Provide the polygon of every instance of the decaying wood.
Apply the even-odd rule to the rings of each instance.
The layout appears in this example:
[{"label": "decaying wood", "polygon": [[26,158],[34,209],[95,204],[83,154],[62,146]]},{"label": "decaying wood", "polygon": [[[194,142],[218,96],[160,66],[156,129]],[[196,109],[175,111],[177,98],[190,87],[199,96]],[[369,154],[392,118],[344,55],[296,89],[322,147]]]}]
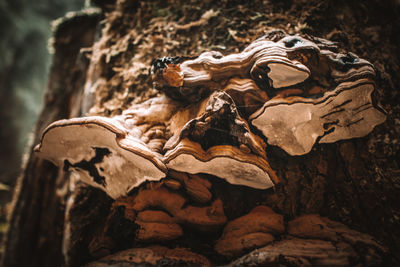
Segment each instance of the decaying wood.
[{"label": "decaying wood", "polygon": [[246,266],[252,264],[258,266],[280,264],[298,266],[352,266],[356,255],[349,245],[343,244],[339,244],[337,245],[327,241],[308,239],[289,238],[282,241],[277,242],[272,245],[257,249],[226,266]]},{"label": "decaying wood", "polygon": [[[257,206],[247,214],[231,221],[226,224],[220,238],[215,242],[214,250],[228,259],[234,259],[246,254],[230,264],[234,266],[245,266],[253,263],[257,265],[270,264],[287,264],[291,263],[297,266],[309,265],[334,266],[348,266],[360,263],[369,266],[378,265],[383,263],[388,252],[386,248],[380,244],[370,236],[351,229],[341,223],[332,221],[327,218],[314,214],[300,216],[288,222],[285,221],[282,215],[275,212],[267,206]],[[150,242],[155,243],[173,240],[184,235],[179,225],[191,224],[193,218],[181,219],[177,216],[169,216],[166,212],[155,210],[145,210],[140,212],[134,221],[138,226],[136,234],[132,244],[146,243]],[[143,206],[144,196],[139,194],[135,197],[126,198],[119,203],[125,203],[125,208],[144,209],[150,204]],[[110,260],[110,265],[123,263],[125,259],[119,258],[120,253],[103,258],[97,262],[106,262]],[[158,200],[151,203],[150,206],[162,208],[172,214],[172,209],[168,209],[167,205],[172,205],[172,201],[163,207]],[[113,238],[109,235],[103,238],[103,247],[107,245],[108,240]],[[105,256],[97,251],[91,255],[94,257]],[[142,261],[152,264],[154,258],[149,258]],[[126,215],[118,220],[108,223],[119,224]],[[202,232],[211,226],[206,224],[201,227]],[[117,244],[122,241],[114,238],[111,244]],[[164,191],[152,190],[158,195],[162,195]],[[107,225],[108,229],[113,225]],[[113,248],[108,248],[109,252]],[[114,208],[118,208],[117,204]]]},{"label": "decaying wood", "polygon": [[[377,86],[372,64],[344,50],[335,43],[303,34],[290,35],[278,30],[256,39],[271,28],[265,26],[247,27],[248,31],[239,35],[240,27],[226,29],[213,31],[214,42],[203,47],[204,40],[190,40],[190,46],[182,36],[190,32],[175,26],[174,16],[149,18],[154,2],[118,1],[99,1],[105,13],[102,33],[93,46],[89,67],[77,94],[67,92],[65,98],[75,105],[67,115],[52,117],[44,121],[46,125],[58,119],[92,115],[88,117],[56,122],[45,131],[38,152],[60,166],[60,171],[52,167],[49,178],[43,182],[49,188],[55,188],[50,179],[67,170],[63,183],[71,170],[79,174],[79,179],[97,188],[71,183],[65,217],[49,224],[58,226],[57,243],[63,238],[63,257],[57,246],[53,250],[57,262],[72,266],[90,263],[101,265],[136,263],[153,266],[161,263],[215,265],[231,264],[237,266],[275,264],[301,266],[381,265],[392,260],[399,243],[395,208],[391,209],[396,191],[391,180],[382,173],[367,150],[368,138],[347,140],[366,135],[384,120],[384,116],[373,100],[373,94],[382,84],[379,75]],[[44,169],[51,164],[40,161],[47,165],[28,165],[29,173],[50,174]],[[15,252],[27,251],[27,246],[9,246],[10,258],[20,263]],[[218,16],[204,17],[211,23],[227,24]],[[49,211],[34,207],[28,211],[48,216]],[[219,48],[219,37],[224,38],[225,52],[211,51]],[[36,257],[55,262],[40,249]],[[179,57],[180,48],[191,50],[190,56]],[[197,23],[188,23],[188,28],[195,27],[204,33]],[[41,233],[42,240],[50,244],[52,239]],[[231,9],[221,10],[214,14],[229,14]],[[39,186],[34,176],[31,181],[35,189]],[[237,8],[246,13],[247,3]],[[200,14],[194,22],[204,23]],[[31,226],[29,239],[35,240]],[[33,255],[27,255],[26,262],[31,262]],[[374,60],[364,52],[363,57]],[[150,80],[149,68],[154,72]]]},{"label": "decaying wood", "polygon": [[293,220],[288,223],[288,235],[282,238],[282,240],[253,251],[231,263],[229,266],[245,266],[251,264],[259,265],[278,264],[287,264],[297,266],[353,266],[359,264],[366,266],[382,265],[384,260],[382,258],[388,251],[369,236],[350,229],[344,225],[316,215],[304,215]]},{"label": "decaying wood", "polygon": [[[344,55],[336,52],[334,44],[322,39],[307,39],[297,36],[287,36],[279,31],[256,40],[241,53],[224,56],[216,52],[205,52],[195,59],[166,58],[160,59],[153,64],[155,87],[167,94],[151,98],[143,103],[134,104],[120,115],[109,118],[96,116],[57,121],[51,124],[44,132],[40,143],[36,149],[37,153],[65,170],[71,169],[81,176],[83,182],[103,190],[116,201],[100,235],[92,238],[90,253],[93,258],[122,248],[118,244],[127,242],[128,247],[143,243],[154,243],[176,240],[184,235],[183,226],[206,232],[217,232],[227,221],[223,208],[224,203],[210,192],[211,186],[204,180],[190,178],[188,174],[206,173],[225,180],[234,185],[242,185],[258,189],[267,189],[278,183],[279,179],[268,162],[266,141],[271,145],[279,146],[291,155],[309,154],[317,139],[323,143],[364,136],[385,119],[385,115],[373,106],[371,96],[374,86],[374,70],[370,63],[350,53]],[[234,219],[225,226],[222,236],[215,244],[214,250],[229,259],[235,258],[250,250],[269,244],[285,232],[283,217],[275,213],[267,207],[255,207],[248,215]],[[127,221],[133,233],[120,239],[111,235],[110,231],[121,220]],[[259,109],[249,116],[250,109],[240,110],[234,100]],[[292,223],[287,233],[297,236],[295,228]],[[148,181],[156,181],[143,188],[136,189]],[[351,261],[355,253],[343,254]],[[321,238],[325,237],[311,234],[308,238]],[[117,215],[121,206],[124,210],[123,215]],[[134,191],[138,191],[133,196],[123,197]],[[258,128],[261,132],[255,132],[250,126]],[[186,195],[179,192],[182,185]],[[370,246],[379,247],[371,240]],[[380,246],[378,254],[386,249]],[[198,206],[191,205],[187,197]],[[166,182],[157,182],[167,177]]]},{"label": "decaying wood", "polygon": [[139,248],[135,248],[119,252],[113,255],[108,256],[92,263],[86,265],[95,267],[100,266],[119,266],[123,265],[142,266],[158,266],[162,265],[167,266],[177,266],[181,265],[190,266],[211,266],[210,262],[205,257],[192,252],[184,248],[179,248],[171,249],[159,246],[149,246],[151,247]]}]

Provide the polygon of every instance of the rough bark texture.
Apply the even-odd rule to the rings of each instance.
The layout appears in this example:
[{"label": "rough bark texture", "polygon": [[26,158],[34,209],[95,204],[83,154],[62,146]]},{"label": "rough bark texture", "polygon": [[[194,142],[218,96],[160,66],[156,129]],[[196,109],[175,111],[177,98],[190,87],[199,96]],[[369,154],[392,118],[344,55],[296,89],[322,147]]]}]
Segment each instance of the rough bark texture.
[{"label": "rough bark texture", "polygon": [[[290,33],[306,33],[336,41],[374,64],[378,72],[376,97],[388,112],[388,120],[366,137],[332,144],[319,144],[307,155],[294,157],[275,147],[268,147],[269,164],[282,182],[272,190],[258,190],[232,185],[214,177],[205,177],[212,185],[202,187],[203,192],[193,192],[196,188],[188,186],[189,178],[169,173],[166,181],[161,184],[147,184],[134,192],[129,198],[115,201],[108,215],[111,200],[103,193],[90,188],[72,191],[71,199],[79,199],[66,212],[70,231],[69,240],[64,236],[64,259],[60,251],[63,236],[65,204],[55,191],[68,180],[51,164],[30,155],[15,198],[15,206],[7,239],[4,266],[29,266],[80,265],[118,251],[148,245],[134,240],[136,233],[148,233],[153,241],[157,233],[149,222],[143,223],[143,214],[153,207],[161,208],[183,225],[183,238],[177,228],[168,228],[174,241],[161,243],[169,248],[152,247],[123,252],[100,260],[104,266],[132,261],[151,266],[160,265],[159,259],[171,260],[170,251],[176,247],[185,247],[194,251],[182,253],[172,260],[196,264],[229,264],[231,260],[248,252],[245,256],[232,262],[233,266],[276,264],[300,266],[307,265],[325,266],[399,264],[400,243],[399,168],[399,139],[400,134],[398,97],[399,71],[399,37],[396,31],[399,27],[399,4],[394,1],[262,1],[220,1],[218,5],[210,1],[154,2],[117,0],[119,1],[94,1],[102,7],[105,19],[99,39],[92,45],[95,30],[99,22],[96,16],[82,15],[68,20],[61,25],[56,33],[56,51],[46,99],[46,105],[37,126],[35,141],[45,126],[57,119],[81,116],[81,111],[104,116],[117,115],[132,103],[139,103],[159,93],[153,89],[148,70],[153,59],[165,56],[193,56],[205,51],[218,49],[225,54],[238,51],[269,30],[279,27]],[[189,208],[197,208],[198,200],[204,207],[213,206],[218,201],[223,202],[223,214],[229,222],[223,227],[217,227],[205,234],[200,224],[193,225],[184,212]],[[229,230],[237,222],[251,217],[255,207],[260,205],[268,206],[288,223],[283,231],[266,231],[261,219],[249,230]],[[240,240],[245,247],[241,250],[225,250],[221,244],[227,238]],[[162,200],[163,194],[190,200],[183,206]],[[90,65],[79,52],[79,48],[92,46]],[[154,194],[151,204],[137,201],[145,194],[150,195]],[[168,223],[166,217],[157,213],[156,223],[163,223],[162,229]],[[330,219],[318,217],[301,217],[302,214],[319,214]],[[83,97],[84,87],[94,89]],[[330,231],[317,231],[321,225]],[[228,251],[220,256],[216,251]],[[216,225],[225,225],[221,219]],[[149,256],[153,261],[143,260]],[[163,231],[162,238],[169,232]],[[140,258],[131,259],[133,254]]]}]

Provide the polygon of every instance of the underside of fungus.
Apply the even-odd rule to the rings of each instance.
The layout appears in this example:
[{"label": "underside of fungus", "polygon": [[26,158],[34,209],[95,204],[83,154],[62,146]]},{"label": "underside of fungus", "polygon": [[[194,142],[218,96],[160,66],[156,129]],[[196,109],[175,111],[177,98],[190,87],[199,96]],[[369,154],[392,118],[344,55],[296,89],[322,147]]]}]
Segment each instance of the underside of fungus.
[{"label": "underside of fungus", "polygon": [[91,117],[57,121],[49,126],[45,131],[42,138],[41,144],[35,148],[39,156],[41,156],[51,161],[58,166],[62,167],[65,171],[70,169],[78,173],[83,182],[106,191],[113,199],[125,194],[133,188],[148,180],[158,180],[165,177],[166,168],[157,154],[149,150],[143,142],[132,136],[120,125],[116,119],[111,119],[93,116]]},{"label": "underside of fungus", "polygon": [[214,92],[206,101],[205,109],[199,111],[200,116],[187,122],[184,127],[180,130],[178,139],[171,146],[165,155],[164,160],[168,168],[175,170],[194,174],[199,173],[204,173],[211,174],[226,180],[231,184],[244,185],[255,188],[264,189],[272,187],[277,180],[275,174],[268,163],[265,152],[265,145],[261,138],[252,134],[246,121],[241,118],[231,97],[227,94],[223,92]]},{"label": "underside of fungus", "polygon": [[358,83],[350,82],[340,84],[334,91],[328,92],[322,97],[317,99],[310,99],[294,96],[286,99],[280,98],[275,99],[268,102],[259,110],[250,117],[251,123],[260,130],[268,139],[269,144],[279,146],[291,155],[301,155],[306,154],[310,151],[317,140],[321,143],[330,143],[345,139],[365,136],[370,132],[372,127],[381,123],[385,120],[385,115],[374,108],[370,97],[375,85],[368,80],[362,78]]},{"label": "underside of fungus", "polygon": [[191,174],[204,173],[213,175],[232,183],[266,190],[279,181],[267,160],[267,144],[280,147],[290,155],[303,155],[308,153],[316,143],[331,143],[340,140],[365,136],[386,119],[384,113],[373,105],[372,96],[375,73],[372,64],[351,53],[341,52],[334,43],[318,38],[287,35],[280,31],[275,31],[253,42],[241,52],[225,56],[215,51],[206,52],[195,58],[166,57],[154,61],[152,68],[154,86],[162,93],[142,103],[133,105],[118,116],[110,118],[100,117],[90,117],[58,121],[50,125],[43,134],[41,144],[37,146],[38,155],[51,161],[65,170],[73,170],[79,173],[83,181],[104,191],[114,198],[124,195],[145,181],[159,180],[165,177],[168,169]]},{"label": "underside of fungus", "polygon": [[[338,52],[338,47],[332,42],[318,38],[305,39],[299,36],[289,36],[280,31],[276,31],[256,40],[240,53],[225,56],[217,52],[206,52],[194,59],[180,61],[177,57],[160,67],[160,64],[153,66],[155,86],[174,99],[186,99],[186,101],[197,101],[206,91],[224,91],[232,97],[241,115],[252,125],[262,132],[268,144],[280,147],[291,155],[303,155],[308,153],[316,142],[328,143],[365,136],[377,125],[385,121],[385,114],[373,104],[372,93],[375,87],[374,81],[375,73],[372,64],[350,52]],[[179,77],[180,85],[173,81],[172,77]]]}]

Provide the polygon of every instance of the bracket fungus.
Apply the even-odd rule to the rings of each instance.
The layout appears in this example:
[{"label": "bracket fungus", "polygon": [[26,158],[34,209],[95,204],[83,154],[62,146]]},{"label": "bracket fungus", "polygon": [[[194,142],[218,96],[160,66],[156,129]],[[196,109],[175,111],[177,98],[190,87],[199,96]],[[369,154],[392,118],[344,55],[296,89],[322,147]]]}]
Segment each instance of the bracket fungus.
[{"label": "bracket fungus", "polygon": [[115,198],[126,194],[133,188],[147,180],[158,180],[165,177],[166,169],[159,156],[153,152],[139,139],[129,134],[124,126],[119,122],[117,118],[109,119],[110,118],[92,116],[94,117],[79,118],[67,120],[61,120],[54,123],[47,127],[43,134],[41,142],[35,149],[38,155],[47,159],[66,170],[71,169],[80,175],[83,182],[107,192],[110,197]]},{"label": "bracket fungus", "polygon": [[[384,113],[374,106],[372,99],[375,73],[372,64],[351,53],[339,53],[337,45],[324,39],[286,35],[281,31],[274,31],[256,40],[241,52],[225,56],[215,51],[206,52],[195,58],[174,57],[155,60],[152,69],[154,85],[161,93],[145,102],[133,105],[118,116],[110,118],[100,117],[90,117],[58,121],[50,125],[45,131],[37,149],[38,154],[66,170],[72,169],[78,172],[86,183],[102,189],[114,198],[124,195],[145,181],[155,181],[164,178],[169,169],[192,174],[207,173],[224,179],[230,183],[261,189],[269,188],[279,181],[269,164],[266,154],[267,144],[280,147],[291,155],[303,155],[309,152],[316,142],[324,143],[364,136],[386,119]],[[209,196],[197,196],[199,201],[208,202]]]},{"label": "bracket fungus", "polygon": [[[384,122],[386,117],[383,111],[373,104],[372,93],[375,88],[375,72],[372,64],[352,53],[340,53],[338,47],[330,41],[313,37],[306,38],[287,35],[280,31],[274,31],[253,42],[242,52],[225,56],[217,52],[206,52],[194,59],[187,60],[175,58],[165,67],[164,71],[153,65],[155,86],[174,99],[184,98],[188,101],[196,101],[201,98],[205,91],[224,91],[232,97],[240,113],[249,123],[260,131],[266,139],[268,144],[280,147],[291,155],[303,155],[309,153],[316,142],[328,143],[365,136],[377,125]],[[173,68],[174,64],[178,64],[179,68],[174,68],[182,86],[176,86],[160,74]]]},{"label": "bracket fungus", "polygon": [[214,92],[207,100],[204,110],[199,110],[201,115],[187,122],[181,130],[178,139],[174,144],[170,144],[164,158],[164,161],[169,169],[193,174],[200,173],[204,173],[211,174],[224,179],[233,184],[245,185],[251,187],[262,189],[273,187],[273,181],[278,182],[275,174],[269,165],[265,153],[265,145],[262,139],[252,133],[246,121],[240,116],[232,99],[229,95],[223,92]]},{"label": "bracket fungus", "polygon": [[266,206],[257,206],[248,214],[231,221],[226,224],[221,237],[216,243],[214,249],[220,254],[229,257],[240,256],[244,251],[263,246],[275,240],[274,235],[281,235],[285,230],[283,216],[274,212],[272,209]]}]

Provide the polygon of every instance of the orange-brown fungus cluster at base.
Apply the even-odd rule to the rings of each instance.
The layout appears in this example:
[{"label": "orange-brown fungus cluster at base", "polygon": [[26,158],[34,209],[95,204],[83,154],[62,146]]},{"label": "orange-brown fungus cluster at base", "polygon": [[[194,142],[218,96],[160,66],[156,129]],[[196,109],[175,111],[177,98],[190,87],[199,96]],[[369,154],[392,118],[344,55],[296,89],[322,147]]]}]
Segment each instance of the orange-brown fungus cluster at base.
[{"label": "orange-brown fungus cluster at base", "polygon": [[[341,223],[337,222],[312,214],[300,216],[289,221],[285,221],[285,217],[264,204],[256,206],[248,213],[228,221],[224,211],[224,203],[214,195],[212,176],[200,175],[195,175],[174,171],[170,171],[167,178],[158,182],[150,183],[142,187],[130,196],[116,199],[111,208],[109,217],[103,227],[93,239],[89,247],[93,258],[103,258],[95,262],[102,262],[113,259],[123,262],[152,261],[153,259],[138,258],[135,253],[156,253],[159,257],[168,259],[176,249],[173,240],[181,240],[188,236],[203,239],[202,235],[210,235],[210,244],[208,254],[212,253],[227,260],[232,260],[241,266],[246,264],[248,257],[257,262],[272,264],[278,263],[280,258],[288,262],[293,260],[306,263],[312,261],[318,262],[321,266],[329,266],[330,263],[342,265],[350,264],[353,260],[360,261],[381,262],[381,255],[387,254],[387,249],[381,245],[368,235],[350,229]],[[126,224],[126,219],[132,225],[135,232],[130,241],[130,249],[111,255],[123,240],[119,240],[117,236],[110,234],[110,230],[121,224]],[[183,251],[184,262],[199,261],[206,265],[211,263],[201,255],[204,251],[200,251],[195,247],[189,247]],[[154,250],[153,244],[165,244],[171,247]],[[123,213],[119,219],[115,221],[115,215],[122,207]],[[127,253],[133,257],[120,257]],[[368,249],[369,257],[364,255]],[[254,252],[258,250],[261,254]],[[198,197],[204,195],[208,197]]]}]

